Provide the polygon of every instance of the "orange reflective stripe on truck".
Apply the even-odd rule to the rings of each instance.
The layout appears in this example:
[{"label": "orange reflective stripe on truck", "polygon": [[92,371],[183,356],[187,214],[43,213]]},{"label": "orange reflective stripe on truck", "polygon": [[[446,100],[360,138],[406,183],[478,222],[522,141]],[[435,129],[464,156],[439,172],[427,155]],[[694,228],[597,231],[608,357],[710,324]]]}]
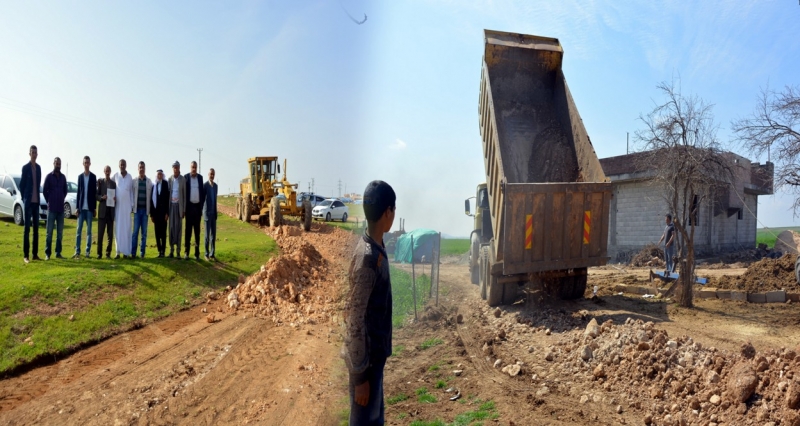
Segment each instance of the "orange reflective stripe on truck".
[{"label": "orange reflective stripe on truck", "polygon": [[583,237],[583,244],[589,244],[590,240],[591,217],[591,210],[586,210],[584,214]]},{"label": "orange reflective stripe on truck", "polygon": [[532,247],[532,216],[533,215],[530,214],[526,215],[525,245],[525,249],[531,249]]}]

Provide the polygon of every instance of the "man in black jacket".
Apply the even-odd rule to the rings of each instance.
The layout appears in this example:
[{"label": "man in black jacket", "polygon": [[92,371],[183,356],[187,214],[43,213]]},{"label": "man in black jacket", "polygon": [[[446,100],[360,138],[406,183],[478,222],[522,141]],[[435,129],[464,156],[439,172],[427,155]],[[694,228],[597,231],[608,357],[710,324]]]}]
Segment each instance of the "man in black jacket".
[{"label": "man in black jacket", "polygon": [[111,177],[111,168],[107,164],[104,169],[105,178],[101,178],[97,183],[97,191],[96,198],[98,202],[98,227],[97,256],[98,260],[102,258],[102,250],[104,234],[108,232],[108,241],[106,251],[106,257],[110,258],[112,242],[114,239],[114,229],[115,207],[108,205],[108,190],[116,190],[116,183]]},{"label": "man in black jacket", "polygon": [[84,156],[83,160],[84,172],[78,176],[77,183],[78,187],[77,196],[78,223],[77,226],[75,252],[73,258],[80,258],[81,235],[84,221],[87,225],[86,257],[90,257],[92,240],[92,223],[95,216],[96,208],[96,193],[97,183],[95,174],[89,171],[91,163],[89,156]]},{"label": "man in black jacket", "polygon": [[202,210],[205,199],[203,176],[197,173],[197,163],[193,160],[191,163],[190,173],[185,175],[186,200],[185,219],[185,259],[189,259],[191,236],[191,231],[194,230],[195,242],[195,258],[199,261],[199,248],[200,224],[202,217]]},{"label": "man in black jacket", "polygon": [[169,186],[167,182],[164,178],[163,170],[158,169],[156,178],[152,192],[151,201],[150,216],[155,228],[155,234],[158,253],[158,257],[162,258],[165,257],[166,241],[166,232],[169,215],[170,193]]},{"label": "man in black jacket", "polygon": [[22,168],[19,188],[21,197],[23,202],[24,218],[23,251],[25,264],[29,263],[30,241],[29,237],[31,225],[33,227],[33,243],[32,248],[33,260],[39,260],[38,251],[39,229],[40,190],[42,178],[41,168],[36,162],[38,155],[38,150],[36,146],[32,145],[29,150],[30,162],[25,164]]}]

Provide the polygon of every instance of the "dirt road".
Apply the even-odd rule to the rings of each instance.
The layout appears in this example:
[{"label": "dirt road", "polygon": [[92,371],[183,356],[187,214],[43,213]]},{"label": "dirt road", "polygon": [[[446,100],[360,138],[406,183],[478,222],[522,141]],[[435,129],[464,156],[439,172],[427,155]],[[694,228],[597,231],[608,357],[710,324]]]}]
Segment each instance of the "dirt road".
[{"label": "dirt road", "polygon": [[[228,310],[228,300],[220,298],[134,331],[119,335],[55,363],[0,382],[0,424],[11,425],[140,425],[163,424],[220,425],[234,424],[313,425],[336,424],[339,412],[346,407],[346,371],[338,354],[342,342],[333,321],[275,322],[274,317],[254,314],[254,309],[244,305],[237,311]],[[336,236],[338,231],[316,224],[317,233],[311,239],[332,267],[329,275],[341,275],[342,264],[334,255],[339,247],[326,247],[325,241]],[[328,280],[325,291],[342,284],[342,280]],[[213,323],[207,320],[208,313],[215,315]],[[306,288],[313,291],[313,282],[308,281]]]},{"label": "dirt road", "polygon": [[[642,424],[648,417],[656,424],[669,424],[682,418],[690,424],[743,424],[744,420],[787,419],[796,413],[770,409],[764,413],[778,380],[778,373],[768,369],[760,375],[775,373],[772,384],[762,376],[758,394],[741,407],[728,400],[727,383],[729,367],[745,362],[738,353],[743,342],[751,341],[759,353],[767,355],[781,347],[793,348],[800,344],[800,309],[795,305],[757,305],[723,301],[699,301],[696,309],[686,310],[665,303],[607,293],[599,300],[524,302],[498,309],[488,309],[474,285],[470,284],[466,265],[443,265],[441,272],[442,294],[439,307],[429,307],[417,322],[397,331],[394,343],[398,355],[387,364],[386,395],[391,404],[387,408],[387,422],[404,426],[414,420],[451,422],[469,418],[496,419],[501,424]],[[652,380],[639,365],[648,365],[650,358],[637,358],[636,335],[643,328],[656,337],[641,354],[658,361],[672,350],[666,339],[675,340],[676,353],[695,356],[662,361],[670,373],[659,372]],[[719,370],[720,384],[705,383],[703,362],[716,356],[728,361]],[[622,279],[628,274],[591,273],[589,285],[605,286]],[[592,318],[604,327],[596,340],[585,337],[584,331]],[[721,406],[708,405],[708,397],[721,395]],[[587,347],[596,354],[581,360]],[[691,366],[681,359],[697,360]],[[459,392],[460,399],[450,401]]]}]

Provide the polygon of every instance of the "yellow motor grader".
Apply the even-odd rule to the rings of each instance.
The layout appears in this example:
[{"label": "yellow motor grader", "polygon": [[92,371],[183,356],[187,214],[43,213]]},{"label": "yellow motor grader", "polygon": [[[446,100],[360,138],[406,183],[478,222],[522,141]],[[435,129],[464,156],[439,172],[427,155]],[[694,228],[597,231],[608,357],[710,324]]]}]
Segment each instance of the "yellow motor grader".
[{"label": "yellow motor grader", "polygon": [[240,192],[236,204],[238,218],[245,222],[250,222],[253,215],[258,215],[258,224],[264,226],[280,226],[283,222],[283,216],[293,216],[302,219],[304,231],[309,231],[312,219],[310,200],[305,200],[298,206],[296,189],[298,184],[293,184],[288,181],[286,175],[286,160],[284,160],[283,177],[279,180],[278,176],[282,171],[277,157],[253,157],[248,159],[249,175],[240,181]]}]

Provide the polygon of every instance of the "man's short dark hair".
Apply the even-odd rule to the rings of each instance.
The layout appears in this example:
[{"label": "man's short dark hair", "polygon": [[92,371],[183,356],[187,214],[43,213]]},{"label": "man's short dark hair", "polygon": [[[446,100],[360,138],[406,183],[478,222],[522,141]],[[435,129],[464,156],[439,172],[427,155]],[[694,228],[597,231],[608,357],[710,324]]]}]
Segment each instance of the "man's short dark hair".
[{"label": "man's short dark hair", "polygon": [[396,195],[390,184],[380,180],[376,180],[369,183],[364,191],[363,202],[363,208],[365,216],[368,222],[377,222],[388,208],[395,209]]},{"label": "man's short dark hair", "polygon": [[83,160],[87,160],[91,162],[90,157],[87,155],[83,157]]},{"label": "man's short dark hair", "polygon": [[138,166],[145,166],[145,162],[144,161],[140,161],[138,164]]},{"label": "man's short dark hair", "polygon": [[665,217],[671,221],[673,219],[672,215],[668,213],[668,214],[665,215]]},{"label": "man's short dark hair", "polygon": [[33,150],[37,150],[38,151],[37,147],[35,146],[37,145],[31,145],[29,149],[29,152]]}]

